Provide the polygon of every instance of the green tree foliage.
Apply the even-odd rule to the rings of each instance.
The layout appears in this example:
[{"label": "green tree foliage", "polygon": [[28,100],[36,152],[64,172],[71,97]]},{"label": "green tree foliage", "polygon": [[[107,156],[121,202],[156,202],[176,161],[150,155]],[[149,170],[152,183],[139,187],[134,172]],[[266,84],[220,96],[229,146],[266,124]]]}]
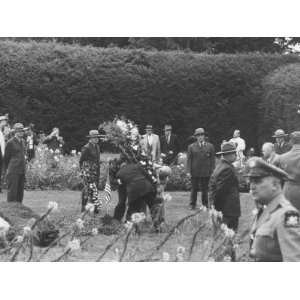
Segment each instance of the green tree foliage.
[{"label": "green tree foliage", "polygon": [[299,61],[299,56],[271,54],[214,55],[186,53],[178,51],[166,52],[122,49],[116,48],[98,48],[89,46],[63,45],[53,42],[23,42],[1,41],[0,46],[0,105],[2,113],[9,112],[14,121],[33,122],[40,128],[48,130],[55,126],[60,127],[63,135],[70,148],[80,148],[86,140],[85,136],[90,129],[95,128],[104,121],[112,119],[115,114],[123,114],[138,123],[142,132],[147,123],[153,124],[155,131],[159,133],[166,122],[172,123],[175,131],[179,136],[183,149],[187,138],[198,127],[205,127],[217,149],[222,140],[230,138],[234,129],[239,127],[249,146],[256,146],[259,127],[258,118],[258,105],[263,97],[262,79],[275,70],[282,66]]},{"label": "green tree foliage", "polygon": [[296,63],[280,67],[266,77],[263,82],[263,100],[260,107],[261,117],[260,136],[265,137],[269,136],[269,141],[271,136],[276,129],[281,128],[289,132],[300,129],[300,116],[297,114],[298,104],[300,104],[300,63]]}]

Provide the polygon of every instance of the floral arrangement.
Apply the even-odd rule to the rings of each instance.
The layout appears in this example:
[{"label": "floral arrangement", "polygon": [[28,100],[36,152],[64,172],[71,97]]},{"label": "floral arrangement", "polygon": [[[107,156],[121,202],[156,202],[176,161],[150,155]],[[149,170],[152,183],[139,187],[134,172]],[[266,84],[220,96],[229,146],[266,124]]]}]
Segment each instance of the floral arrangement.
[{"label": "floral arrangement", "polygon": [[142,168],[146,177],[154,184],[158,183],[157,182],[156,173],[153,162],[147,158],[141,151],[139,145],[140,137],[137,125],[133,121],[123,118],[125,117],[120,118],[116,116],[113,121],[105,122],[99,125],[99,130],[103,130],[106,136],[106,140],[116,146],[129,161],[134,163],[138,163]]}]

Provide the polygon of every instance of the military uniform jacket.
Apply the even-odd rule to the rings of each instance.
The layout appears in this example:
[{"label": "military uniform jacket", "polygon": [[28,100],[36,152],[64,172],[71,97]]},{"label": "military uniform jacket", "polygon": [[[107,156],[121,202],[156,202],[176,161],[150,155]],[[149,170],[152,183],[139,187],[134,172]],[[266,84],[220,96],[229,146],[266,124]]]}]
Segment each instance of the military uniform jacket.
[{"label": "military uniform jacket", "polygon": [[116,175],[118,179],[120,179],[121,183],[126,185],[128,200],[130,202],[134,201],[140,197],[152,192],[155,192],[154,186],[152,184],[145,176],[143,173],[142,167],[137,164],[129,164],[124,166],[118,171]]},{"label": "military uniform jacket", "polygon": [[217,165],[210,179],[209,188],[209,197],[210,203],[214,205],[217,210],[222,212],[226,216],[232,216],[239,217],[241,214],[240,202],[239,189],[239,182],[237,177],[236,172],[232,164],[223,159],[222,158]]},{"label": "military uniform jacket", "polygon": [[282,144],[276,143],[274,145],[274,149],[276,154],[283,154],[289,151],[292,147],[292,145],[291,144],[287,142],[283,142]]},{"label": "military uniform jacket", "polygon": [[215,165],[215,151],[214,147],[211,143],[207,142],[204,142],[204,144],[201,148],[198,141],[188,146],[187,157],[187,172],[191,173],[192,178],[193,177],[210,177],[214,169]]},{"label": "military uniform jacket", "polygon": [[25,174],[25,168],[26,164],[25,159],[25,141],[22,139],[20,140],[15,137],[12,137],[7,143],[5,150],[4,160],[5,166],[7,169],[7,174]]},{"label": "military uniform jacket", "polygon": [[264,209],[262,214],[258,217],[256,219],[252,228],[251,233],[253,240],[250,251],[250,255],[258,261],[300,261],[300,228],[299,211],[294,207],[291,204],[281,193],[279,196],[275,197],[269,205]]},{"label": "military uniform jacket", "polygon": [[284,154],[278,156],[274,162],[274,164],[282,169],[288,173],[292,180],[285,182],[283,192],[286,198],[300,211],[300,196],[299,198],[300,192],[300,145],[294,145],[290,151]]}]

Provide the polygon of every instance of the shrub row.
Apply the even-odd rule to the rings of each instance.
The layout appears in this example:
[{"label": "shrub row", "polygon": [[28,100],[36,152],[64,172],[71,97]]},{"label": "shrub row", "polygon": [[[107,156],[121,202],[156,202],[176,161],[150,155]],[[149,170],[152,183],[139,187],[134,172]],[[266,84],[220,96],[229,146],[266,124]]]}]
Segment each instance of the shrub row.
[{"label": "shrub row", "polygon": [[9,112],[14,121],[33,122],[41,129],[49,130],[54,126],[60,127],[69,149],[79,149],[84,144],[87,131],[106,120],[112,119],[115,114],[124,114],[139,124],[142,130],[146,123],[153,123],[155,131],[159,133],[164,123],[171,122],[180,139],[182,148],[186,147],[185,141],[193,132],[196,127],[205,127],[211,139],[218,149],[222,140],[230,137],[235,128],[239,128],[250,146],[257,146],[259,133],[263,139],[271,133],[260,129],[262,125],[271,123],[272,127],[276,117],[263,113],[259,120],[261,105],[268,106],[270,99],[274,99],[274,93],[267,93],[271,83],[281,79],[277,76],[269,78],[273,72],[290,64],[299,62],[298,55],[256,54],[214,55],[186,53],[177,51],[169,52],[155,52],[139,50],[128,50],[116,48],[96,48],[88,46],[66,45],[50,42],[26,42],[0,41],[0,99],[1,113]]}]

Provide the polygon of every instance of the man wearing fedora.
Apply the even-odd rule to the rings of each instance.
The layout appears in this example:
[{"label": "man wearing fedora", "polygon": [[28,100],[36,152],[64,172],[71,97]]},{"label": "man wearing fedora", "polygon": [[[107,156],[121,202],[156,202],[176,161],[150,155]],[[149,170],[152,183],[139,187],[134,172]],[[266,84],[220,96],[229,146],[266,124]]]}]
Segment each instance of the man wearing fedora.
[{"label": "man wearing fedora", "polygon": [[276,154],[282,154],[288,152],[291,148],[292,147],[291,144],[285,141],[285,137],[289,135],[287,134],[285,134],[284,130],[280,129],[277,129],[272,137],[275,138],[276,142],[274,145],[274,147]]},{"label": "man wearing fedora", "polygon": [[274,164],[282,169],[289,174],[290,180],[285,182],[284,189],[283,187],[283,192],[286,198],[300,211],[300,131],[296,131],[290,134],[292,146],[291,150],[283,154],[278,156],[274,163]]},{"label": "man wearing fedora", "polygon": [[152,125],[147,125],[146,128],[146,134],[142,136],[142,138],[140,142],[141,146],[141,150],[148,158],[149,159],[154,162],[159,162],[161,153],[160,144],[160,140],[158,135],[154,134],[153,133]]},{"label": "man wearing fedora", "polygon": [[222,212],[223,216],[223,221],[227,226],[237,232],[238,226],[238,221],[241,214],[240,202],[239,189],[239,181],[233,164],[236,160],[237,152],[235,144],[230,142],[225,142],[221,147],[221,151],[215,154],[217,155],[221,155],[221,160],[217,165],[211,177],[209,185],[209,201],[210,205],[214,205],[215,209]]},{"label": "man wearing fedora", "polygon": [[6,141],[4,131],[5,126],[7,126],[8,117],[5,114],[4,116],[0,116],[0,192],[2,192],[2,176],[4,156],[5,151],[5,147]]},{"label": "man wearing fedora", "polygon": [[84,183],[84,187],[82,191],[82,205],[81,210],[84,211],[85,207],[88,202],[94,203],[96,205],[95,209],[95,213],[97,213],[100,207],[100,203],[98,201],[98,192],[100,172],[100,148],[98,144],[100,135],[98,130],[90,130],[87,137],[89,140],[87,144],[82,148],[81,155],[79,163],[81,170]]},{"label": "man wearing fedora", "polygon": [[205,132],[203,128],[196,128],[194,135],[197,139],[197,141],[188,146],[187,155],[187,172],[191,177],[191,183],[192,185],[190,199],[190,209],[195,209],[196,207],[198,187],[200,182],[201,186],[202,196],[202,204],[208,207],[208,186],[210,177],[214,169],[215,165],[215,150],[213,145],[205,140]]},{"label": "man wearing fedora", "polygon": [[4,159],[5,167],[7,171],[7,176],[6,174],[8,188],[7,197],[7,202],[18,202],[22,203],[24,194],[25,172],[26,168],[25,155],[26,148],[25,146],[25,142],[23,138],[25,129],[22,123],[16,123],[13,127],[14,133],[15,133],[14,137],[9,140],[6,145]]},{"label": "man wearing fedora", "polygon": [[177,156],[179,152],[179,144],[178,140],[177,135],[172,133],[172,127],[169,123],[164,126],[164,133],[161,137],[160,142],[161,140],[161,156],[163,159],[164,164],[169,165],[173,163],[177,160]]}]

